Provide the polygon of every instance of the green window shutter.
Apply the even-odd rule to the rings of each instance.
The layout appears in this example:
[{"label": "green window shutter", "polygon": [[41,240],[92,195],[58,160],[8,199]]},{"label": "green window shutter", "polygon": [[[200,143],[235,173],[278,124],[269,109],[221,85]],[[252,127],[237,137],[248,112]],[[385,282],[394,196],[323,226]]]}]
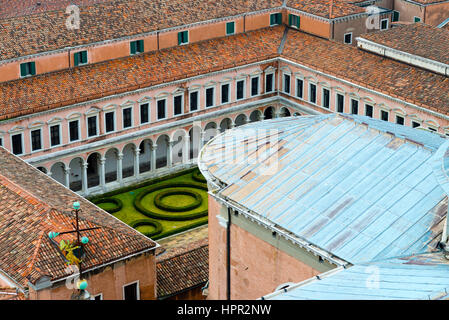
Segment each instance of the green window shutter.
[{"label": "green window shutter", "polygon": [[74,54],[74,65],[77,66],[79,65],[80,61],[80,53],[78,52]]},{"label": "green window shutter", "polygon": [[35,75],[36,73],[35,62],[30,62],[30,73],[31,75]]},{"label": "green window shutter", "polygon": [[275,24],[275,20],[276,18],[275,14],[271,14],[270,17],[270,25],[274,25]]},{"label": "green window shutter", "polygon": [[139,40],[139,42],[140,52],[144,52],[144,41],[143,40]]},{"label": "green window shutter", "polygon": [[136,54],[137,46],[136,42],[134,41],[133,40],[130,44],[130,50],[131,54]]},{"label": "green window shutter", "polygon": [[178,45],[181,45],[182,43],[183,38],[182,33],[183,32],[179,32],[178,35]]},{"label": "green window shutter", "polygon": [[297,22],[296,26],[299,30],[300,26],[300,16],[297,16]]},{"label": "green window shutter", "polygon": [[81,51],[81,60],[83,64],[87,63],[88,62],[87,57],[87,51],[83,51],[82,53]]},{"label": "green window shutter", "polygon": [[21,65],[20,63],[20,71],[21,77],[25,77],[27,74],[27,68],[26,63],[22,63]]},{"label": "green window shutter", "polygon": [[289,26],[292,26],[293,20],[293,15],[291,14],[289,14],[288,18],[288,22]]},{"label": "green window shutter", "polygon": [[276,21],[277,19],[277,24],[282,24],[282,13],[278,13],[276,14],[277,16]]},{"label": "green window shutter", "polygon": [[393,14],[393,22],[399,21],[399,13],[398,11],[394,11]]},{"label": "green window shutter", "polygon": [[235,32],[235,23],[233,22],[228,22],[226,25],[226,33],[227,35],[234,34]]},{"label": "green window shutter", "polygon": [[189,41],[189,36],[188,31],[184,31],[184,36],[185,34],[184,39],[187,44]]}]

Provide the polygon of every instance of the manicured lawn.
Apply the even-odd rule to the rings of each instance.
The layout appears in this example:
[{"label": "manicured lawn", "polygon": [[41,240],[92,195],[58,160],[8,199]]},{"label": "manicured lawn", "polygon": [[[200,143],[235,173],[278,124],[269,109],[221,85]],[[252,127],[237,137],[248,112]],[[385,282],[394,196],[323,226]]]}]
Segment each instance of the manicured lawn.
[{"label": "manicured lawn", "polygon": [[[207,211],[208,207],[207,190],[207,185],[197,169],[182,172],[168,177],[164,179],[159,179],[148,181],[132,188],[128,187],[114,192],[90,199],[94,203],[103,209],[109,212],[119,219],[155,240],[207,223]],[[155,199],[160,193],[158,201],[158,206],[156,205]],[[108,202],[109,199],[116,199],[115,203]],[[159,225],[159,231],[154,224]],[[121,202],[122,207],[116,205]]]}]

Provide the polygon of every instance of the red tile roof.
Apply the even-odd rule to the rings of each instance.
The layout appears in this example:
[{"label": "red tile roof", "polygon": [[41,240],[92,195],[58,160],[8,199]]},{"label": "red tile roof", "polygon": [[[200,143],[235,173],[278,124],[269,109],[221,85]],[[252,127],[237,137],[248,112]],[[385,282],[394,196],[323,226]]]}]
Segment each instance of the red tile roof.
[{"label": "red tile roof", "polygon": [[449,31],[421,23],[412,23],[414,24],[402,25],[384,31],[380,31],[364,34],[359,37],[376,43],[385,46],[404,52],[440,62],[442,63],[449,64]]},{"label": "red tile roof", "polygon": [[344,0],[287,0],[287,7],[296,9],[312,14],[323,17],[329,19],[331,10],[331,3],[333,3],[332,8],[332,18],[342,17],[366,12],[365,8],[360,7],[353,4],[348,1]]},{"label": "red tile roof", "polygon": [[65,269],[65,261],[58,248],[49,240],[48,233],[52,231],[59,232],[73,230],[74,214],[70,211],[73,201],[79,201],[83,210],[80,216],[80,224],[82,228],[100,227],[100,229],[83,232],[83,236],[87,236],[90,240],[86,247],[86,256],[83,261],[83,268],[87,269],[106,264],[121,258],[155,248],[156,243],[141,234],[53,180],[46,175],[9,153],[5,149],[0,148],[0,270],[5,273],[20,286],[26,286],[28,280],[34,283],[43,276],[48,276],[53,281],[67,276]]},{"label": "red tile roof", "polygon": [[200,42],[189,45],[109,61],[37,76],[29,78],[0,83],[0,119],[12,118],[82,101],[86,101],[120,92],[125,92],[178,79],[184,79],[195,75],[208,73],[275,57],[284,32],[284,26],[277,27],[240,34],[234,36]]},{"label": "red tile roof", "polygon": [[359,85],[426,108],[445,114],[449,114],[449,77],[437,74],[396,61],[378,56],[344,44],[319,38],[305,33],[289,31],[283,52],[282,57],[322,72]]},{"label": "red tile roof", "polygon": [[80,30],[67,30],[66,25],[67,16],[65,9],[9,19],[0,20],[0,60],[9,59],[54,50],[135,35],[197,22],[237,15],[250,12],[282,6],[283,0],[163,0],[116,0],[80,8]]},{"label": "red tile roof", "polygon": [[208,243],[206,239],[193,244],[190,248],[182,250],[181,252],[175,255],[172,254],[159,259],[157,263],[157,297],[162,298],[175,295],[186,290],[205,284],[207,282],[209,274]]}]

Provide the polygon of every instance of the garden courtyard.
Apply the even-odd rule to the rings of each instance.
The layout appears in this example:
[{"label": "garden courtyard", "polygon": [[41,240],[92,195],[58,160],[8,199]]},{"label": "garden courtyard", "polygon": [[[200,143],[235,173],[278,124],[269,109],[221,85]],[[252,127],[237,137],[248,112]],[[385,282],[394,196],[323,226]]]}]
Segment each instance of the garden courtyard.
[{"label": "garden courtyard", "polygon": [[92,202],[145,235],[156,240],[206,224],[208,220],[208,209],[207,186],[206,181],[197,168],[170,175],[166,177],[146,181],[137,185],[121,189],[88,199]]}]

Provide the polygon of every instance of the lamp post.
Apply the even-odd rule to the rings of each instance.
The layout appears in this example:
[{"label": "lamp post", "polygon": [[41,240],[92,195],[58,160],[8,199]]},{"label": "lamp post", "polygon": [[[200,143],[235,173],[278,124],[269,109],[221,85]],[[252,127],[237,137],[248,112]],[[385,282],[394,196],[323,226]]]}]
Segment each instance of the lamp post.
[{"label": "lamp post", "polygon": [[[81,236],[81,232],[99,229],[99,227],[80,229],[79,222],[79,215],[81,211],[82,213],[80,202],[73,202],[72,212],[75,216],[75,222],[74,229],[72,230],[58,233],[53,231],[48,234],[49,238],[52,240],[59,235],[67,234],[76,233],[77,242],[76,243],[79,247],[79,257],[74,256],[80,261],[77,263],[79,270],[79,280],[76,284],[78,291],[72,295],[71,300],[90,300],[90,294],[86,289],[88,285],[87,281],[82,279],[82,255],[84,252],[84,246],[89,242],[89,238],[86,236]],[[72,252],[76,250],[74,248]]]}]

